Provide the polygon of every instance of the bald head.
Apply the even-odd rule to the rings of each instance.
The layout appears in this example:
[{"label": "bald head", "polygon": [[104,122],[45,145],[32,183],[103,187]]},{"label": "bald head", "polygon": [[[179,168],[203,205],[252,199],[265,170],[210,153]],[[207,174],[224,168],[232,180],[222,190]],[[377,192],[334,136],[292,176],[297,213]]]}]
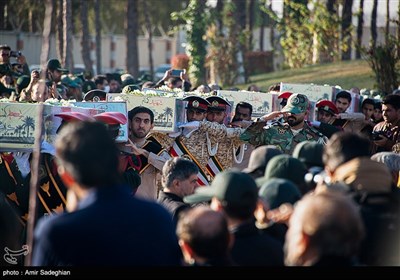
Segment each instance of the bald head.
[{"label": "bald head", "polygon": [[285,261],[287,265],[311,265],[324,256],[333,256],[337,257],[350,258],[356,254],[364,233],[362,220],[355,203],[350,198],[339,192],[328,191],[312,195],[307,195],[298,203],[290,220],[288,232],[286,236],[285,249]]},{"label": "bald head", "polygon": [[192,208],[181,214],[183,214],[180,218],[177,225],[177,234],[180,240],[186,242],[198,256],[208,259],[212,259],[225,256],[227,252],[229,244],[229,234],[227,222],[223,214],[212,210],[208,207],[204,206],[197,206],[199,207]]}]

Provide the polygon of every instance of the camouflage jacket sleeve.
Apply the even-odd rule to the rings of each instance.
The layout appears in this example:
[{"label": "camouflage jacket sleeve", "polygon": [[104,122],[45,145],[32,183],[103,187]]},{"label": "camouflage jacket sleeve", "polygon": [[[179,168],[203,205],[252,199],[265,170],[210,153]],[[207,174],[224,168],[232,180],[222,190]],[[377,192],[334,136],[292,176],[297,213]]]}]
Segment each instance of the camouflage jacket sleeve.
[{"label": "camouflage jacket sleeve", "polygon": [[269,143],[265,143],[265,136],[264,134],[266,130],[264,128],[266,124],[266,122],[256,122],[251,125],[240,135],[240,139],[243,141],[247,142],[255,146],[258,146],[267,144]]},{"label": "camouflage jacket sleeve", "polygon": [[164,149],[168,151],[172,146],[175,140],[176,139],[169,136],[165,133],[154,131],[149,134],[147,138],[149,137],[153,137]]},{"label": "camouflage jacket sleeve", "polygon": [[237,138],[239,141],[239,137],[244,130],[240,128],[237,127],[233,128],[229,128],[224,125],[225,124],[220,124],[213,122],[206,121],[202,121],[201,123],[200,121],[199,131],[204,133],[207,132],[209,136],[220,140],[224,140],[227,138]]}]

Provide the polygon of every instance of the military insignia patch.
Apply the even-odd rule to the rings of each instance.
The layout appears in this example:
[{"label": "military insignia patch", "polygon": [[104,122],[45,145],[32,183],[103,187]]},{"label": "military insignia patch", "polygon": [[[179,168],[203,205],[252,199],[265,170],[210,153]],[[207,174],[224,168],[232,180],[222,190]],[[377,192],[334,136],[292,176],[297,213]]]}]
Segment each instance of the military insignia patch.
[{"label": "military insignia patch", "polygon": [[213,108],[214,107],[218,107],[219,105],[218,101],[214,100],[212,103]]},{"label": "military insignia patch", "polygon": [[195,100],[192,102],[192,106],[195,108],[199,107],[200,103],[199,105],[199,101]]},{"label": "military insignia patch", "polygon": [[291,104],[296,105],[298,105],[300,102],[299,98],[297,96],[293,98]]},{"label": "military insignia patch", "polygon": [[285,129],[281,128],[279,128],[278,131],[279,134],[284,134],[285,133]]}]

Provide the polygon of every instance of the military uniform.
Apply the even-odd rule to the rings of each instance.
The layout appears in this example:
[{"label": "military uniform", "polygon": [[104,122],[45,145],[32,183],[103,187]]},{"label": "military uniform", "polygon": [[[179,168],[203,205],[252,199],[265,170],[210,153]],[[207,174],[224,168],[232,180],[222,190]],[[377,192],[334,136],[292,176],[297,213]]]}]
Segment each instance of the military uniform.
[{"label": "military uniform", "polygon": [[320,143],[325,144],[327,140],[325,136],[314,128],[304,123],[304,126],[295,136],[288,124],[283,124],[279,122],[274,122],[269,126],[264,129],[264,123],[256,123],[250,126],[239,138],[248,142],[256,147],[264,145],[274,145],[283,152],[287,154],[292,154],[295,146],[299,143],[303,141],[316,141]]},{"label": "military uniform", "polygon": [[[333,123],[336,119],[335,118],[331,118],[330,122],[324,123],[326,122],[321,122],[316,129],[327,137],[329,138],[335,133],[339,131],[343,131],[342,126],[334,126]],[[321,100],[317,102],[316,106],[318,109],[318,111],[324,111],[332,115],[336,115],[339,113],[337,108],[335,104],[332,102],[328,100]]]},{"label": "military uniform", "polygon": [[[66,192],[67,190],[58,174],[56,164],[53,155],[46,153],[42,153],[38,171],[39,181],[37,193],[38,200],[36,214],[39,218],[44,215],[49,215],[55,213],[60,213],[64,211],[66,203]],[[27,177],[23,177],[18,167],[18,165],[12,153],[2,153],[0,159],[0,176],[2,179],[1,190],[5,195],[9,202],[16,211],[22,224],[25,225],[28,219],[29,205],[30,179],[30,172]]]},{"label": "military uniform", "polygon": [[243,157],[243,154],[237,156],[236,153],[237,149],[244,143],[238,138],[242,132],[242,128],[227,128],[224,124],[220,124],[213,122],[204,121],[200,125],[199,129],[200,133],[206,136],[207,150],[209,159],[207,161],[207,169],[213,179],[217,173],[223,170],[228,169],[232,167],[234,162],[242,161]]},{"label": "military uniform", "polygon": [[[240,139],[256,146],[256,147],[264,145],[274,145],[284,153],[291,155],[296,145],[303,141],[316,141],[323,144],[327,142],[328,138],[314,128],[309,126],[305,120],[302,127],[296,130],[292,129],[289,124],[276,121],[265,127],[265,122],[258,122],[253,124],[248,128],[245,131],[240,137]],[[289,98],[286,106],[282,110],[282,112],[288,112],[292,114],[300,114],[306,112],[308,107],[308,98],[302,94],[292,94]]]},{"label": "military uniform", "polygon": [[[240,128],[227,128],[225,124],[214,122],[204,122],[202,128],[207,138],[207,143],[209,154],[209,158],[207,168],[213,179],[216,174],[223,170],[231,168],[233,166],[234,162],[239,163],[243,160],[244,152],[244,148],[240,145],[245,144],[238,138],[242,131]],[[229,102],[220,96],[211,96],[205,99],[209,101],[208,112],[226,112],[227,108],[231,106]],[[240,152],[236,156],[236,152],[240,147],[242,148]],[[212,134],[208,132],[212,130]]]},{"label": "military uniform", "polygon": [[[155,132],[150,133],[149,137],[153,137],[172,157],[183,157],[190,160],[196,164],[199,169],[198,182],[201,185],[208,185],[211,179],[206,169],[208,159],[207,142],[206,135],[203,130],[199,130],[199,127],[195,127],[190,129],[185,128],[179,136],[175,137],[171,137],[165,133]],[[193,95],[185,98],[184,101],[188,101],[186,109],[194,110],[205,113],[210,102],[201,97]]]}]

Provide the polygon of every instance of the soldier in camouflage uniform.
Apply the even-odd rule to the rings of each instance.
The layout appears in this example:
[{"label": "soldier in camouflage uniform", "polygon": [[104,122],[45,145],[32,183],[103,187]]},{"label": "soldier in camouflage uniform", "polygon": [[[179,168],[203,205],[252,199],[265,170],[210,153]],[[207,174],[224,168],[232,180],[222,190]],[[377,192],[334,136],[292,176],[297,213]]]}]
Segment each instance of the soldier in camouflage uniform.
[{"label": "soldier in camouflage uniform", "polygon": [[[295,146],[299,143],[306,140],[315,141],[324,144],[328,141],[326,137],[314,128],[309,126],[306,122],[309,102],[307,97],[302,94],[292,94],[289,98],[286,106],[280,111],[273,112],[264,116],[250,126],[245,131],[240,137],[240,139],[256,146],[268,145],[270,144],[274,145],[286,154],[292,154]],[[273,120],[282,116],[284,117],[285,123],[281,123],[277,121],[270,122],[270,125],[266,126],[267,121]]]}]

